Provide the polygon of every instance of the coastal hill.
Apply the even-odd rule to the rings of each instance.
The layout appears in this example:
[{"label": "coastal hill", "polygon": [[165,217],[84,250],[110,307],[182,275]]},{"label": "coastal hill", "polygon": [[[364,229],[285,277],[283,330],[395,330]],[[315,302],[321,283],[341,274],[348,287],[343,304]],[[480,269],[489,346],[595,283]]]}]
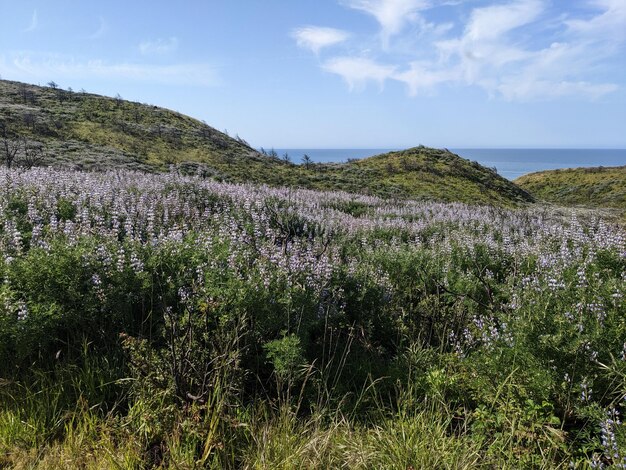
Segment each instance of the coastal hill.
[{"label": "coastal hill", "polygon": [[261,183],[276,186],[290,186],[314,189],[336,190],[387,197],[432,199],[446,201],[513,206],[533,202],[533,197],[529,193],[489,169],[444,150],[419,147],[339,164],[295,163],[274,154],[267,155],[256,150],[238,136],[234,138],[209,126],[205,123],[174,111],[150,105],[78,91],[66,90],[51,82],[45,87],[0,79],[0,140],[3,132],[10,141],[23,140],[25,145],[38,145],[47,164],[89,170],[115,169],[119,168],[153,172],[174,169],[183,173],[198,174],[223,181]]},{"label": "coastal hill", "polygon": [[603,167],[581,168],[551,170],[538,172],[525,175],[515,180],[516,184],[528,191],[541,200],[561,205],[597,208],[616,209],[626,215],[626,165],[617,167]]}]

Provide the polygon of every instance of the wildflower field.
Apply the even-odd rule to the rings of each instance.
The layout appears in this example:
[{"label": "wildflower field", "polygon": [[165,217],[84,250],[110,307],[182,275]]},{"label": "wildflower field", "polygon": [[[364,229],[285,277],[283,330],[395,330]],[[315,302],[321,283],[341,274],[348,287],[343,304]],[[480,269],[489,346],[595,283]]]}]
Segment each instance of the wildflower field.
[{"label": "wildflower field", "polygon": [[32,170],[0,171],[0,468],[244,468],[248,469],[353,468],[626,468],[626,426],[620,422],[626,402],[626,231],[593,213],[535,206],[518,209],[406,200],[388,200],[350,194],[229,184],[194,177],[126,172],[86,173],[37,168]]}]

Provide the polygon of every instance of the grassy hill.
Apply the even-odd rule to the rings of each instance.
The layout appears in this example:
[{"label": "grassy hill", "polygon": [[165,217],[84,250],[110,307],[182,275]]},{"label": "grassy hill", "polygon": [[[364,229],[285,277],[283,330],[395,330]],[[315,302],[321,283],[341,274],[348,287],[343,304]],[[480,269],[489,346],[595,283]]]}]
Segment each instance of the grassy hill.
[{"label": "grassy hill", "polygon": [[538,172],[525,175],[515,180],[516,184],[528,191],[539,199],[561,205],[581,206],[595,208],[617,209],[626,214],[626,166],[618,167],[602,167],[563,169]]},{"label": "grassy hill", "polygon": [[388,197],[407,197],[511,206],[530,202],[534,199],[526,192],[491,170],[464,159],[446,150],[419,147],[342,164],[319,164],[299,165],[260,153],[240,138],[233,138],[193,118],[160,107],[87,93],[66,90],[53,86],[43,87],[3,80],[0,84],[0,123],[5,125],[12,140],[21,136],[31,142],[40,143],[46,155],[46,163],[82,169],[124,168],[146,171],[165,171],[173,165],[180,171],[212,177],[222,181],[262,183],[271,185],[294,186],[313,189],[338,190]]}]

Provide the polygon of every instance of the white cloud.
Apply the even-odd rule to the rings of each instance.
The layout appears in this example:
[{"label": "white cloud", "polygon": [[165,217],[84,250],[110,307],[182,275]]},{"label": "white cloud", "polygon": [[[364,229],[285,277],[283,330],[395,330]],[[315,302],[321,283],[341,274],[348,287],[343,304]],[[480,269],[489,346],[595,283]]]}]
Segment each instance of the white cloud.
[{"label": "white cloud", "polygon": [[344,3],[351,8],[359,10],[374,16],[380,25],[382,38],[384,47],[388,46],[390,37],[401,32],[408,23],[415,21],[419,18],[418,11],[426,9],[431,6],[430,0],[344,0]]},{"label": "white cloud", "polygon": [[171,37],[166,39],[159,39],[152,41],[144,41],[139,44],[139,48],[140,52],[144,55],[162,55],[170,53],[174,51],[178,48],[179,40],[175,37]]},{"label": "white cloud", "polygon": [[614,43],[617,42],[622,42],[626,40],[626,0],[596,0],[588,2],[590,6],[603,12],[588,20],[580,19],[572,19],[566,22],[571,32],[587,39],[598,40],[609,40]]},{"label": "white cloud", "polygon": [[[588,0],[588,12],[556,16],[549,0],[511,0],[474,8],[467,17],[460,11],[456,29],[447,17],[446,22],[426,22],[425,10],[444,5],[441,0],[339,0],[351,7],[372,14],[379,22],[384,40],[395,34],[399,36],[390,49],[385,41],[381,48],[364,50],[349,56],[344,55],[327,61],[321,65],[323,69],[341,76],[352,90],[361,89],[369,82],[376,82],[382,87],[387,80],[394,80],[405,84],[410,95],[433,92],[439,85],[474,86],[482,88],[489,96],[518,101],[556,99],[567,96],[585,99],[596,99],[617,90],[620,86],[604,76],[619,60],[626,45],[626,0]],[[403,31],[408,22],[415,24],[419,30]],[[378,63],[363,57],[378,56]],[[450,9],[454,2],[445,2]]]},{"label": "white cloud", "polygon": [[614,83],[594,82],[578,78],[584,76],[586,71],[594,68],[597,57],[593,55],[593,51],[584,43],[573,44],[569,43],[554,43],[549,46],[536,52],[514,72],[502,76],[497,84],[494,84],[493,90],[501,94],[505,99],[518,101],[541,100],[570,96],[576,96],[594,100],[617,90],[618,86]]},{"label": "white cloud", "polygon": [[455,68],[435,70],[431,68],[430,63],[416,62],[412,62],[408,70],[400,72],[394,74],[392,78],[407,85],[409,95],[414,96],[424,91],[431,91],[438,85],[445,82],[452,82],[459,79],[459,70]]},{"label": "white cloud", "polygon": [[38,28],[38,13],[36,9],[33,12],[29,26],[25,29],[22,31],[27,32],[31,32]]},{"label": "white cloud", "polygon": [[347,40],[350,35],[345,31],[333,28],[310,26],[294,29],[291,34],[296,40],[299,47],[309,49],[316,54],[323,48],[341,43]]},{"label": "white cloud", "polygon": [[557,82],[539,79],[532,81],[525,79],[517,79],[515,77],[507,79],[497,86],[498,90],[506,100],[515,101],[544,100],[548,98],[556,98],[566,96],[583,96],[592,100],[617,90],[619,88],[614,84],[596,84],[583,81],[576,82],[566,81],[561,81]]},{"label": "white cloud", "polygon": [[523,0],[512,3],[492,6],[474,9],[466,26],[464,38],[467,42],[490,40],[496,40],[507,33],[515,29],[532,22],[543,12],[543,2],[539,0]]},{"label": "white cloud", "polygon": [[198,63],[162,65],[123,62],[113,63],[98,60],[78,61],[71,58],[59,56],[34,56],[30,54],[19,54],[9,59],[0,58],[0,72],[5,76],[34,82],[41,81],[70,79],[74,80],[83,78],[88,79],[128,80],[149,83],[159,83],[176,85],[217,86],[220,82],[214,67],[207,64]]},{"label": "white cloud", "polygon": [[534,53],[509,42],[508,36],[513,30],[532,23],[543,11],[542,2],[538,0],[520,0],[512,3],[478,8],[473,10],[462,36],[458,38],[442,41],[435,44],[442,57],[446,60],[458,60],[463,79],[471,84],[481,80],[486,71],[500,70],[508,64],[519,63],[530,58]]},{"label": "white cloud", "polygon": [[322,67],[327,71],[341,76],[346,82],[351,90],[364,88],[367,83],[371,81],[378,83],[379,87],[382,89],[386,80],[392,77],[396,69],[394,66],[380,64],[367,58],[347,57],[336,57],[324,63]]}]

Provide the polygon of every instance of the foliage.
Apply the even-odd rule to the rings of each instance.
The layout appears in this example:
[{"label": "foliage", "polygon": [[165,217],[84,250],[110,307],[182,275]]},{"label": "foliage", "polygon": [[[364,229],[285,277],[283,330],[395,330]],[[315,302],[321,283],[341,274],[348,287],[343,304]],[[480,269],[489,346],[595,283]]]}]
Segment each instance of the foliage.
[{"label": "foliage", "polygon": [[154,106],[81,92],[70,92],[57,87],[41,87],[15,82],[0,80],[0,124],[5,123],[25,139],[44,145],[48,156],[44,163],[65,167],[94,170],[119,169],[138,170],[151,172],[175,169],[183,174],[204,176],[231,183],[253,183],[323,190],[339,190],[388,198],[416,198],[509,206],[518,206],[534,201],[530,195],[493,171],[445,150],[430,149],[422,146],[343,164],[316,164],[307,155],[299,166],[284,158],[279,158],[275,151],[257,152],[242,139],[234,139],[204,123],[172,111]]},{"label": "foliage", "polygon": [[541,208],[509,209],[262,186],[230,184],[200,177],[119,171],[92,173],[37,168],[29,170],[0,170],[0,465],[17,467],[142,468],[556,468],[619,465],[626,454],[626,430],[621,421],[626,393],[626,233],[597,215]]},{"label": "foliage", "polygon": [[626,215],[626,166],[619,167],[605,167],[564,169],[534,173],[520,177],[514,182],[534,195],[540,199],[561,205],[597,208],[617,209],[624,219]]}]

